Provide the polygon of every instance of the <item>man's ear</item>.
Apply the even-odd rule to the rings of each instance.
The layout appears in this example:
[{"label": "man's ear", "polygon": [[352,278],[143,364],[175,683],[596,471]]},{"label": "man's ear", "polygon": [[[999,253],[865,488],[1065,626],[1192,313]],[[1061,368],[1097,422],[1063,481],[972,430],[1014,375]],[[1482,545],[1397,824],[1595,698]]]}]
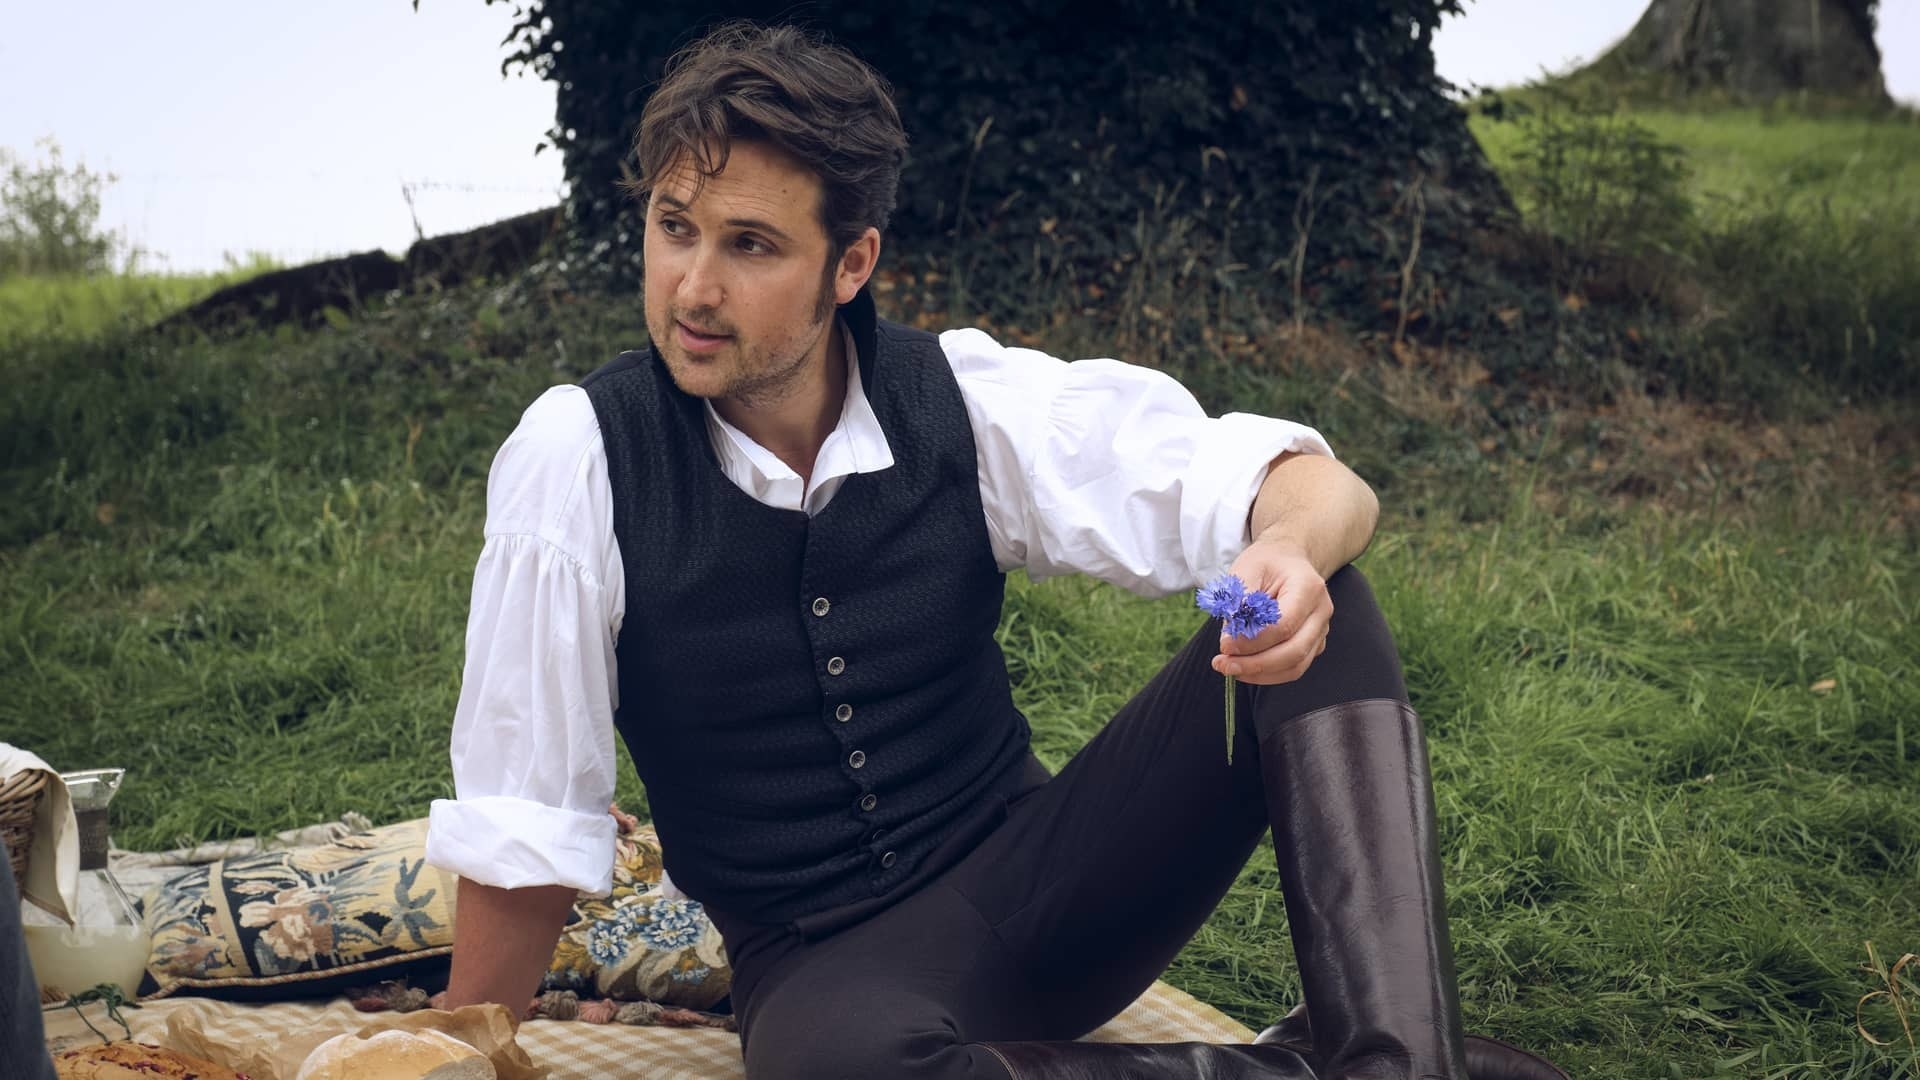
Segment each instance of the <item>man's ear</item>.
[{"label": "man's ear", "polygon": [[870,278],[877,264],[881,238],[877,228],[870,227],[842,253],[835,273],[834,288],[836,304],[844,304],[850,302]]}]

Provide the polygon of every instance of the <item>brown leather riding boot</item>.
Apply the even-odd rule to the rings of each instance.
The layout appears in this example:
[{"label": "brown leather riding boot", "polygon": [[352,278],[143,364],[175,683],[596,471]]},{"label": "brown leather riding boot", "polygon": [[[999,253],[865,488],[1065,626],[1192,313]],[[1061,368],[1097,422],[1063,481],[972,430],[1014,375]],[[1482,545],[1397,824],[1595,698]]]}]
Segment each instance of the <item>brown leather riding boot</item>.
[{"label": "brown leather riding boot", "polygon": [[1370,699],[1331,706],[1259,729],[1261,766],[1291,934],[1312,1019],[1300,1008],[1248,1045],[1021,1042],[984,1044],[1017,1080],[1150,1080],[1169,1077],[1251,1080],[1566,1080],[1565,1074],[1545,1060],[1492,1039],[1462,1035],[1441,882],[1430,775],[1421,727],[1410,706],[1395,699]]},{"label": "brown leather riding boot", "polygon": [[[984,1044],[1016,1080],[1169,1080],[1173,1078],[1203,1078],[1207,1080],[1323,1080],[1334,1075],[1319,1068],[1305,1014],[1301,1007],[1246,1046],[1189,1043],[1167,1044],[1118,1044],[1075,1042],[1027,1042]],[[1463,1037],[1467,1076],[1472,1080],[1569,1080],[1568,1075],[1544,1059],[1500,1041],[1476,1035]]]},{"label": "brown leather riding boot", "polygon": [[[1463,1037],[1467,1072],[1469,1080],[1570,1080],[1567,1074],[1548,1060],[1500,1040],[1468,1033]],[[1255,1040],[1256,1044],[1281,1046],[1294,1050],[1312,1060],[1312,1031],[1307,1008],[1304,1003],[1295,1008],[1277,1023],[1264,1030]]]},{"label": "brown leather riding boot", "polygon": [[1312,1023],[1309,1035],[1322,1077],[1356,1080],[1463,1080],[1468,1076],[1438,855],[1430,775],[1422,730],[1412,707],[1396,699],[1370,699],[1333,705],[1259,730],[1262,774],[1290,931]]},{"label": "brown leather riding boot", "polygon": [[1266,1045],[1218,1045],[1197,1043],[1136,1044],[1034,1041],[984,1044],[1016,1080],[1169,1080],[1173,1078],[1204,1078],[1208,1080],[1319,1080],[1320,1075],[1302,1055],[1286,1047]]}]

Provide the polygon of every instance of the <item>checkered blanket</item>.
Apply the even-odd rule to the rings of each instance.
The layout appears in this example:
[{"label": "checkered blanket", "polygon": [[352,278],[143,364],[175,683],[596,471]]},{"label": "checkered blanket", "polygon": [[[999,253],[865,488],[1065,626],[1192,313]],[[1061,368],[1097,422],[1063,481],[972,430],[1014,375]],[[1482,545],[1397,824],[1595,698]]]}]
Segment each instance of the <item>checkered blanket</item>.
[{"label": "checkered blanket", "polygon": [[[521,1025],[517,1041],[536,1064],[551,1069],[551,1080],[604,1080],[612,1077],[642,1080],[738,1080],[744,1076],[737,1035],[726,1031],[534,1020]],[[236,1004],[201,998],[181,997],[156,1000],[136,1010],[123,1011],[136,1040],[164,1044],[168,1017],[182,1010],[196,1010],[201,1028],[227,1046],[238,1046],[249,1040],[272,1040],[287,1032],[325,1027],[342,1033],[359,1029],[371,1019],[340,998],[324,1003]],[[1091,1040],[1114,1042],[1248,1042],[1253,1033],[1216,1010],[1165,983],[1156,983],[1120,1016],[1087,1037]],[[46,1012],[49,1048],[55,1051],[98,1041],[71,1008]],[[86,1008],[95,1026],[116,1036],[120,1033],[96,1004]]]}]

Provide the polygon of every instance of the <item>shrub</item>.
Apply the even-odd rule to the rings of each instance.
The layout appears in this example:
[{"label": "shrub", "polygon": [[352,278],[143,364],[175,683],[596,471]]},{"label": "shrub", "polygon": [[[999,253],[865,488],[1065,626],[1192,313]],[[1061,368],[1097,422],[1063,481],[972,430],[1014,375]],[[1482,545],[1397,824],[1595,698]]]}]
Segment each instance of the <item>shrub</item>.
[{"label": "shrub", "polygon": [[1564,248],[1564,258],[1573,263],[1611,256],[1639,257],[1672,251],[1675,241],[1685,233],[1695,212],[1686,190],[1689,173],[1684,149],[1658,136],[1610,101],[1546,90],[1513,110],[1520,137],[1506,181],[1531,225]]},{"label": "shrub", "polygon": [[35,143],[46,160],[31,163],[8,149],[0,148],[0,278],[16,275],[91,275],[109,272],[116,257],[126,249],[122,236],[100,229],[100,192],[117,178],[87,169],[83,163],[65,166],[59,144],[49,137]]},{"label": "shrub", "polygon": [[[1708,166],[1743,179],[1740,186],[1696,184],[1687,151],[1651,127],[1667,114],[1636,113],[1612,98],[1549,86],[1481,100],[1476,107],[1499,126],[1483,131],[1526,218],[1527,249],[1569,299],[1551,313],[1558,333],[1583,340],[1583,371],[1597,370],[1590,357],[1615,352],[1638,363],[1647,382],[1699,396],[1738,398],[1771,406],[1851,395],[1910,394],[1920,389],[1914,342],[1920,338],[1920,261],[1912,257],[1912,238],[1920,232],[1920,204],[1901,192],[1899,165],[1873,161],[1850,180],[1861,153],[1831,134],[1814,141],[1801,131],[1792,151],[1770,144],[1762,154],[1742,143],[1754,121],[1739,113],[1711,113]],[[1904,146],[1905,131],[1875,128],[1860,139],[1882,134]]]}]

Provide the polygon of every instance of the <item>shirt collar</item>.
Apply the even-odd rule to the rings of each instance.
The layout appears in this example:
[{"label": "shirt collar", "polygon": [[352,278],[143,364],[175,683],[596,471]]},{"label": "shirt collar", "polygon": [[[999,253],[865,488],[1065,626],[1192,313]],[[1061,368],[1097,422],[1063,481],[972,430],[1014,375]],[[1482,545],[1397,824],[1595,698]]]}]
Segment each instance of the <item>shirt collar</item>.
[{"label": "shirt collar", "polygon": [[[853,474],[882,471],[895,463],[889,444],[864,389],[863,364],[858,362],[858,329],[843,318],[835,323],[843,337],[847,362],[847,385],[839,420],[822,445],[814,467],[810,486],[815,489]],[[775,455],[721,417],[710,400],[703,401],[711,441],[727,476],[751,492],[800,485],[799,475]],[[858,314],[849,311],[854,303],[841,308],[843,314]],[[799,504],[802,498],[778,501]],[[871,322],[871,301],[867,311]]]}]

